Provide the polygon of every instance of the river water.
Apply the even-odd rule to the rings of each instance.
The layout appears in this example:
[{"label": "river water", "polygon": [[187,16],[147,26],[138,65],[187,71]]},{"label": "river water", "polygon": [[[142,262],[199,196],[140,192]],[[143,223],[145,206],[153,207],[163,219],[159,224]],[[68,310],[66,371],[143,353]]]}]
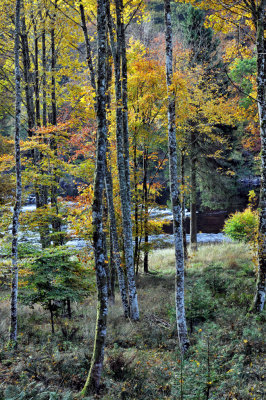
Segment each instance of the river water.
[{"label": "river water", "polygon": [[[227,213],[223,211],[204,213],[200,213],[197,215],[198,229],[197,239],[198,243],[217,243],[227,241],[231,241],[221,231],[223,227],[225,218],[227,217]],[[174,245],[172,221],[172,213],[170,209],[164,208],[156,208],[149,211],[150,218],[154,220],[163,220],[166,222],[163,226],[163,233],[158,235],[149,235],[149,242],[154,244],[154,248],[156,248]],[[81,238],[72,236],[72,237],[66,244],[67,246],[78,249],[81,249],[87,246],[91,248],[91,243]],[[20,234],[20,240],[24,242],[39,244],[39,236],[37,233],[29,232],[24,232]],[[186,217],[185,226],[187,233],[186,237],[188,243],[190,242],[189,227],[189,221],[190,213],[186,211]],[[33,204],[23,206],[22,212],[27,212],[35,210],[36,206]],[[71,238],[71,230],[67,229],[67,230]]]}]

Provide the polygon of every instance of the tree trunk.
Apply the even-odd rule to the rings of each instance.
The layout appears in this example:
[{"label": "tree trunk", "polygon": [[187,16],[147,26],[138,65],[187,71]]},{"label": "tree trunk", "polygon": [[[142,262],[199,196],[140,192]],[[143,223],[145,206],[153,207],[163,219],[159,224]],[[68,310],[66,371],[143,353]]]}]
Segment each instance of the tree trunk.
[{"label": "tree trunk", "polygon": [[69,319],[73,318],[72,317],[71,302],[69,298],[67,298],[67,314]]},{"label": "tree trunk", "polygon": [[[139,319],[139,313],[135,280],[134,267],[133,245],[131,215],[131,206],[130,195],[128,191],[128,183],[125,168],[126,164],[124,154],[123,125],[122,89],[121,86],[121,48],[120,37],[121,35],[119,29],[117,29],[117,49],[114,48],[114,42],[112,38],[113,33],[111,24],[110,23],[110,10],[108,10],[108,15],[109,19],[108,24],[111,41],[112,53],[115,66],[115,83],[116,101],[117,105],[116,110],[116,133],[117,155],[118,172],[119,178],[122,215],[125,259],[127,272],[127,278],[129,294],[130,316],[135,321]],[[116,3],[117,20],[121,19],[119,4]]]},{"label": "tree trunk", "polygon": [[118,31],[120,35],[121,47],[121,67],[122,89],[122,101],[123,107],[122,111],[123,119],[123,143],[125,162],[125,170],[127,185],[127,190],[129,198],[129,201],[131,201],[131,196],[130,173],[130,166],[129,143],[128,115],[128,102],[127,79],[127,63],[126,48],[125,27],[123,19],[123,0],[116,0],[117,22]]},{"label": "tree trunk", "polygon": [[182,192],[181,196],[182,200],[181,202],[182,208],[182,225],[183,239],[184,259],[187,260],[188,256],[187,243],[186,238],[185,219],[186,218],[185,213],[185,194],[184,190],[185,184],[185,156],[183,151],[181,151],[181,180]]},{"label": "tree trunk", "polygon": [[86,23],[84,8],[84,7],[81,0],[80,3],[80,9],[81,23],[84,36],[86,51],[86,57],[88,65],[90,72],[90,76],[91,84],[94,90],[96,90],[96,86],[95,73],[92,60],[91,48],[89,39],[88,34]]},{"label": "tree trunk", "polygon": [[[27,29],[26,24],[24,11],[21,18],[21,43],[22,51],[23,67],[25,86],[26,107],[28,120],[28,136],[31,137],[33,133],[32,131],[35,125],[34,98],[34,84],[32,75],[31,71],[30,58]],[[32,152],[32,158],[34,158],[34,152]]]},{"label": "tree trunk", "polygon": [[34,69],[35,81],[34,85],[35,99],[35,106],[36,120],[37,126],[40,126],[41,121],[40,114],[40,101],[39,80],[39,53],[38,38],[36,24],[33,18],[34,36]]},{"label": "tree trunk", "polygon": [[[50,122],[53,126],[57,125],[57,114],[56,91],[56,81],[55,77],[56,71],[56,63],[57,61],[55,45],[55,28],[56,20],[57,0],[55,0],[54,5],[54,12],[52,17],[50,34],[51,38],[51,107]],[[57,169],[55,166],[53,172],[53,177],[54,183],[52,183],[51,192],[51,205],[57,215],[52,219],[53,234],[54,232],[53,242],[55,246],[62,245],[64,244],[63,235],[59,232],[61,232],[61,222],[58,216],[59,213],[57,197],[58,195],[58,189],[59,179],[57,173]],[[54,139],[51,142],[51,147],[53,151],[57,154],[57,145]]]},{"label": "tree trunk", "polygon": [[183,244],[182,231],[181,208],[179,197],[177,158],[176,130],[175,125],[175,97],[172,89],[173,71],[173,53],[172,34],[171,13],[170,0],[164,0],[165,14],[165,27],[166,49],[166,76],[168,95],[168,136],[169,158],[170,177],[171,197],[173,213],[173,222],[175,249],[176,269],[176,309],[177,325],[181,354],[184,354],[187,350],[189,346],[189,342],[187,334],[187,329],[185,316],[184,295],[184,263]]},{"label": "tree trunk", "polygon": [[[46,53],[46,39],[45,20],[45,16],[43,22],[43,27],[41,36],[42,42],[42,70],[43,68],[42,77],[42,123],[44,127],[47,125],[47,85],[46,70],[47,66]],[[49,247],[51,243],[50,236],[50,228],[48,224],[40,228],[40,235],[42,247],[43,248]],[[39,190],[39,202],[41,207],[42,207],[48,204],[48,187],[44,185],[40,185]],[[42,159],[44,155],[40,154],[40,159]],[[43,173],[43,171],[40,172]]]},{"label": "tree trunk", "polygon": [[109,214],[110,222],[110,227],[112,243],[114,261],[117,272],[120,292],[124,313],[124,316],[127,318],[129,315],[129,306],[128,302],[126,286],[125,282],[124,273],[121,265],[122,265],[120,253],[119,242],[117,230],[117,225],[116,221],[114,205],[113,200],[113,187],[111,171],[106,164],[105,181],[107,196]]},{"label": "tree trunk", "polygon": [[[123,270],[121,265],[121,261],[117,228],[113,198],[113,183],[111,169],[112,168],[108,169],[107,161],[105,167],[105,184],[107,201],[108,205],[108,209],[110,221],[110,241],[112,241],[113,255],[115,266],[117,272],[120,292],[125,317],[127,318],[129,315],[129,308],[127,296],[127,292],[125,282]],[[94,90],[96,90],[95,73],[92,61],[91,47],[90,45],[86,23],[84,9],[82,3],[80,3],[80,11],[82,26],[86,48],[86,52],[88,65],[90,72],[90,78],[91,84]],[[97,114],[97,104],[94,105],[96,114]],[[106,84],[106,92],[108,88],[108,81]],[[109,4],[105,7],[109,8]],[[108,79],[108,72],[107,74],[107,81]]]},{"label": "tree trunk", "polygon": [[266,266],[266,92],[265,94],[266,86],[266,57],[265,32],[266,24],[265,22],[266,14],[265,10],[266,6],[266,0],[262,0],[253,18],[257,23],[257,40],[256,44],[257,48],[257,89],[258,107],[260,127],[261,147],[262,145],[261,156],[261,181],[260,202],[259,207],[260,211],[259,222],[258,251],[258,256],[259,260],[258,269],[258,274],[254,302],[253,307],[254,311],[259,312],[263,311],[265,300],[265,288]]},{"label": "tree trunk", "polygon": [[114,258],[112,234],[111,228],[110,227],[109,234],[110,239],[109,258],[109,267],[110,273],[111,291],[110,302],[111,304],[115,304],[115,290],[116,272],[115,263]]},{"label": "tree trunk", "polygon": [[42,32],[42,66],[43,70],[42,79],[42,89],[43,87],[42,94],[42,120],[43,126],[47,126],[47,83],[46,70],[47,66],[46,51],[46,33],[45,24],[45,20],[44,18],[43,24],[44,24]]},{"label": "tree trunk", "polygon": [[15,42],[14,46],[15,60],[15,93],[16,97],[15,110],[15,149],[16,171],[16,201],[13,213],[12,238],[12,273],[11,296],[10,337],[11,344],[15,346],[17,345],[17,306],[18,284],[18,267],[17,263],[18,255],[18,240],[19,218],[21,207],[22,186],[21,181],[21,171],[20,148],[21,111],[21,80],[19,60],[19,50],[20,40],[19,36],[20,32],[20,12],[21,4],[20,0],[16,0],[15,19]]},{"label": "tree trunk", "polygon": [[190,183],[191,187],[190,200],[190,247],[192,251],[198,250],[197,249],[197,225],[196,202],[196,193],[197,189],[196,182],[196,158],[195,151],[196,153],[195,144],[195,135],[194,131],[191,135],[190,158],[190,166],[191,170]]},{"label": "tree trunk", "polygon": [[149,240],[148,229],[148,189],[147,185],[148,163],[148,154],[147,147],[148,146],[144,145],[143,162],[143,192],[144,212],[144,273],[148,273],[149,272],[148,267],[148,244]]},{"label": "tree trunk", "polygon": [[[53,126],[57,124],[57,115],[56,96],[56,82],[55,78],[56,68],[56,61],[55,40],[55,30],[56,16],[56,12],[54,11],[51,22],[52,26],[50,31],[51,41],[51,111],[50,122]],[[55,4],[54,5],[56,11],[57,7],[57,0],[55,0]]]},{"label": "tree trunk", "polygon": [[138,275],[138,271],[139,267],[138,263],[139,243],[139,213],[138,206],[139,208],[138,194],[138,190],[137,185],[138,187],[137,170],[137,147],[136,138],[136,134],[135,132],[134,143],[134,157],[133,161],[134,165],[134,204],[135,232],[135,236],[134,257],[134,267],[136,275]]},{"label": "tree trunk", "polygon": [[51,300],[49,300],[49,304],[50,316],[51,326],[52,334],[56,333],[55,332],[54,325],[54,316],[53,309],[53,305]]},{"label": "tree trunk", "polygon": [[100,380],[103,366],[105,342],[107,325],[108,301],[108,296],[105,265],[105,256],[103,250],[103,201],[104,181],[106,157],[107,124],[106,119],[106,84],[105,80],[106,66],[106,0],[97,0],[97,22],[98,44],[98,60],[97,93],[97,156],[94,187],[94,196],[92,208],[93,218],[93,241],[95,260],[95,264],[98,294],[97,316],[95,338],[91,366],[87,380],[80,396],[86,396],[89,392],[98,391],[100,386]]}]

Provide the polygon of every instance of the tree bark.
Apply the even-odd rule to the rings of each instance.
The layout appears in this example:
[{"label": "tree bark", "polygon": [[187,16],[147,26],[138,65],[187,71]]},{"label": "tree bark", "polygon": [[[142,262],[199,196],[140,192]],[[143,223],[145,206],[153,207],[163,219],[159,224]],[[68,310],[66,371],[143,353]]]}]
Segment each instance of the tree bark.
[{"label": "tree bark", "polygon": [[166,76],[168,96],[168,140],[169,158],[170,180],[171,196],[173,215],[173,224],[175,248],[176,270],[176,309],[177,325],[181,354],[184,354],[187,350],[189,346],[189,342],[187,334],[187,328],[185,315],[184,296],[184,260],[183,245],[182,230],[181,207],[179,197],[177,158],[176,130],[175,125],[175,97],[172,88],[171,89],[173,78],[173,51],[172,34],[171,13],[170,0],[164,0],[165,16],[165,28],[166,50]]},{"label": "tree bark", "polygon": [[195,139],[195,134],[193,131],[191,134],[190,142],[191,140],[190,151],[190,171],[191,169],[190,180],[191,189],[190,198],[190,246],[191,250],[197,250],[197,224],[196,203],[196,192],[197,188],[196,183],[196,158],[195,151],[196,153],[195,143],[196,137]]},{"label": "tree bark", "polygon": [[109,264],[111,287],[111,291],[110,302],[111,304],[115,304],[115,289],[116,275],[116,271],[114,259],[113,244],[111,228],[109,230],[110,243],[109,252]]},{"label": "tree bark", "polygon": [[42,66],[43,70],[42,79],[42,106],[42,120],[43,126],[47,126],[47,81],[46,70],[47,66],[46,47],[46,36],[45,21],[45,17],[43,22],[42,37]]},{"label": "tree bark", "polygon": [[259,312],[263,310],[265,301],[266,255],[266,92],[266,47],[265,42],[266,16],[265,8],[266,10],[266,0],[262,0],[255,13],[253,11],[253,18],[257,24],[256,29],[257,39],[256,37],[257,57],[257,91],[258,107],[260,127],[261,147],[262,145],[261,156],[261,186],[259,207],[260,211],[259,220],[258,251],[258,257],[259,261],[258,266],[258,272],[255,296],[253,307],[254,311]]},{"label": "tree bark", "polygon": [[183,191],[181,196],[182,200],[181,202],[182,210],[182,225],[183,239],[184,259],[187,260],[188,256],[187,243],[186,238],[185,219],[186,218],[185,213],[185,194],[184,190],[185,184],[185,156],[183,151],[181,151],[181,181],[182,191]]},{"label": "tree bark", "polygon": [[91,84],[94,90],[96,90],[96,84],[94,66],[93,66],[91,49],[86,22],[84,7],[82,3],[82,1],[80,1],[80,12],[82,28],[84,36],[86,52],[86,57],[88,65],[90,72],[90,76]]},{"label": "tree bark", "polygon": [[138,192],[137,185],[138,187],[137,172],[137,148],[136,137],[136,133],[135,131],[134,138],[134,156],[133,160],[134,166],[134,216],[135,222],[134,220],[135,226],[135,237],[134,258],[134,264],[135,274],[138,275],[138,271],[139,267],[138,263],[139,245],[139,211]]},{"label": "tree bark", "polygon": [[35,99],[35,106],[36,120],[37,126],[40,126],[41,122],[40,111],[40,100],[39,79],[39,39],[37,33],[37,29],[35,19],[34,21],[34,17],[32,20],[34,29],[34,69],[35,81],[34,85]]},{"label": "tree bark", "polygon": [[121,45],[121,67],[122,89],[122,101],[123,107],[122,111],[123,125],[123,145],[125,161],[125,170],[127,186],[127,190],[130,202],[131,198],[130,172],[129,138],[128,119],[128,102],[127,79],[127,61],[126,48],[125,27],[123,19],[123,0],[116,0],[117,25],[119,38]]},{"label": "tree bark", "polygon": [[[57,10],[57,0],[55,0],[54,5],[54,11],[52,17],[50,34],[51,38],[51,104],[50,123],[55,126],[57,123],[57,113],[56,90],[56,78],[55,80],[57,57],[56,55],[55,40],[56,10]],[[58,216],[59,213],[57,197],[58,195],[58,189],[59,179],[57,173],[57,169],[55,166],[53,173],[53,181],[51,189],[51,205],[57,215],[52,219],[52,225],[54,237],[53,238],[53,242],[55,246],[61,245],[65,244],[64,243],[63,235],[61,233],[61,222]],[[53,138],[51,141],[51,148],[57,156],[57,146],[56,142]]]},{"label": "tree bark", "polygon": [[[28,136],[31,137],[33,133],[33,129],[35,124],[34,97],[33,92],[34,94],[34,86],[33,77],[31,72],[30,57],[28,41],[28,36],[25,18],[24,11],[21,17],[21,44],[22,50],[23,68],[25,85],[26,105],[28,121]],[[32,152],[32,157],[34,157],[34,152]]]},{"label": "tree bark", "polygon": [[15,59],[15,93],[16,97],[15,112],[15,149],[16,171],[16,201],[13,213],[12,238],[12,273],[11,296],[10,343],[15,346],[17,345],[17,306],[18,284],[18,240],[19,220],[19,216],[21,208],[21,199],[22,193],[21,172],[20,145],[21,114],[21,80],[19,60],[20,24],[20,14],[21,4],[20,0],[16,0],[15,19],[15,43],[14,47]]},{"label": "tree bark", "polygon": [[[125,259],[127,272],[127,279],[129,295],[130,315],[131,319],[135,320],[139,320],[139,312],[136,287],[135,281],[133,247],[131,213],[131,204],[125,165],[126,165],[124,153],[123,124],[122,88],[121,87],[121,49],[120,30],[117,28],[117,44],[116,49],[114,44],[109,4],[108,5],[108,25],[113,58],[115,67],[115,89],[117,106],[116,107],[116,135],[117,155],[118,173],[119,177],[120,193],[122,213],[123,232],[124,242]],[[117,19],[122,19],[119,15],[121,10],[117,1],[116,2]]]},{"label": "tree bark", "polygon": [[[125,282],[123,270],[121,266],[121,258],[120,253],[116,219],[115,215],[115,211],[113,197],[113,183],[111,169],[108,168],[107,161],[105,167],[105,185],[109,216],[110,220],[110,233],[111,231],[110,239],[112,242],[113,254],[115,266],[117,272],[120,292],[124,313],[125,318],[129,316],[129,308],[127,296],[127,292]],[[90,78],[91,84],[94,90],[96,90],[95,72],[92,60],[91,48],[87,29],[84,8],[81,1],[80,3],[80,12],[83,32],[84,36],[88,66],[90,71]],[[95,111],[97,115],[97,105],[95,102]],[[108,82],[106,82],[106,92],[108,88]],[[108,13],[109,3],[107,3],[107,11]],[[106,78],[108,81],[108,72]],[[108,139],[107,142],[108,145]]]},{"label": "tree bark", "polygon": [[107,128],[106,113],[106,84],[105,80],[106,66],[106,0],[97,0],[97,23],[98,45],[98,65],[97,88],[97,156],[94,187],[94,196],[92,208],[93,216],[93,240],[98,296],[97,316],[95,338],[91,366],[87,380],[83,389],[80,394],[82,397],[86,396],[89,392],[98,391],[100,386],[100,380],[103,366],[105,342],[107,325],[108,301],[108,295],[105,265],[105,256],[103,250],[103,199],[106,153]]},{"label": "tree bark", "polygon": [[113,256],[115,265],[117,272],[120,292],[124,313],[126,319],[129,315],[129,307],[126,287],[123,269],[122,270],[118,235],[117,232],[117,225],[116,221],[114,205],[113,200],[113,187],[111,171],[106,164],[105,181],[107,196],[109,214],[110,222],[110,227],[112,243],[113,251]]},{"label": "tree bark", "polygon": [[149,272],[148,265],[148,245],[149,241],[148,228],[148,190],[147,183],[148,175],[148,152],[147,147],[148,146],[144,145],[143,160],[143,191],[144,213],[144,273],[148,273]]}]

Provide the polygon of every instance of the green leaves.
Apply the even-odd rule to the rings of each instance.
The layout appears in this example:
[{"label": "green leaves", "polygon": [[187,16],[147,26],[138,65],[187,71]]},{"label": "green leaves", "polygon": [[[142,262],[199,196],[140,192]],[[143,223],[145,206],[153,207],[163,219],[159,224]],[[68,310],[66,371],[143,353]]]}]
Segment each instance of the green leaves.
[{"label": "green leaves", "polygon": [[27,265],[24,276],[22,276],[23,288],[21,296],[23,302],[27,304],[41,303],[44,307],[48,307],[49,301],[59,301],[68,299],[72,301],[79,301],[87,295],[89,291],[93,286],[89,278],[89,271],[73,254],[73,250],[61,246],[59,247],[46,249],[37,254],[36,258]]},{"label": "green leaves", "polygon": [[225,234],[229,237],[234,240],[241,241],[245,242],[254,241],[258,228],[258,216],[257,212],[253,211],[249,207],[242,212],[237,212],[234,214],[232,214],[226,222],[223,230]]}]

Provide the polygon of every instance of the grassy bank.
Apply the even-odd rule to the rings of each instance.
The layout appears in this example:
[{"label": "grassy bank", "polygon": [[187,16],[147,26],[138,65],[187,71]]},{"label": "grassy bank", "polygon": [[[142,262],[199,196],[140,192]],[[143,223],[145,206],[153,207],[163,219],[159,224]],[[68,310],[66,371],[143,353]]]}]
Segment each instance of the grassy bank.
[{"label": "grassy bank", "polygon": [[[172,249],[156,250],[150,256],[150,274],[138,276],[137,282],[141,316],[140,322],[134,324],[121,316],[121,306],[118,294],[116,304],[110,307],[105,362],[100,398],[107,400],[130,399],[165,399],[214,400],[218,399],[233,400],[263,400],[263,329],[264,317],[250,314],[249,310],[255,287],[255,272],[247,246],[236,244],[202,245],[197,253],[191,256],[186,269],[186,293],[187,317],[191,346],[184,360],[180,358],[175,320],[174,295],[174,253]],[[48,313],[39,306],[32,308],[19,306],[19,342],[17,354],[4,347],[8,337],[9,304],[2,291],[0,309],[1,318],[0,325],[0,399],[34,399],[39,400],[72,399],[82,386],[89,368],[94,334],[95,312],[95,294],[91,295],[82,305],[75,305],[73,320],[57,319],[56,335],[51,336]]]}]

